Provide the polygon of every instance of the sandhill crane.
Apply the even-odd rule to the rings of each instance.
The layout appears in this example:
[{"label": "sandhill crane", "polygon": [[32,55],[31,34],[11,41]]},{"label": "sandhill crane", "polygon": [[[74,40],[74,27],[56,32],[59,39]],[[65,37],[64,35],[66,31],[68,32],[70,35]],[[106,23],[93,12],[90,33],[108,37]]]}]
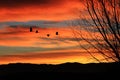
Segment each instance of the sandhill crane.
[{"label": "sandhill crane", "polygon": [[56,34],[57,35],[59,35],[57,31]]},{"label": "sandhill crane", "polygon": [[47,34],[48,38],[50,35],[51,34]]},{"label": "sandhill crane", "polygon": [[38,33],[38,30],[36,30],[36,33]]},{"label": "sandhill crane", "polygon": [[34,31],[33,30],[31,26],[30,28],[30,32]]}]

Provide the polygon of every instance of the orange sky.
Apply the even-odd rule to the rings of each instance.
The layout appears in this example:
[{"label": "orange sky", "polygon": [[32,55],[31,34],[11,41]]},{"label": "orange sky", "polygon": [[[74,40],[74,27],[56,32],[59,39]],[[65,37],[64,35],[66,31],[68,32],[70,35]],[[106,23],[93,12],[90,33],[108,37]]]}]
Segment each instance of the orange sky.
[{"label": "orange sky", "polygon": [[[27,27],[17,26],[19,27],[13,27],[15,28],[9,27],[4,27],[4,28],[0,30],[1,34],[0,35],[1,39],[0,37],[0,64],[14,63],[18,62],[27,63],[37,63],[37,64],[41,63],[54,64],[58,64],[68,62],[78,62],[83,63],[98,62],[92,58],[85,50],[81,48],[76,39],[71,29],[72,28],[67,27],[63,27],[57,28],[54,27],[50,28],[33,28],[33,32],[29,32],[29,28]],[[81,45],[86,46],[90,46],[84,41],[80,39],[79,37]],[[91,39],[87,33],[86,31],[82,30],[86,38]],[[92,49],[90,50],[94,53],[96,53],[97,52]],[[35,30],[38,30],[39,32],[40,33],[35,33]],[[59,32],[59,35],[56,35],[55,32]],[[47,38],[47,34],[50,34],[49,38],[48,36]],[[97,55],[100,56],[102,55]],[[103,58],[102,56],[101,59]],[[97,33],[96,34],[97,36]]]},{"label": "orange sky", "polygon": [[[0,0],[0,50],[0,64],[4,64],[20,62],[23,63],[35,63],[40,64],[44,63],[49,64],[58,64],[68,62],[74,62],[87,63],[96,62],[85,50],[81,48],[76,39],[72,29],[71,28],[66,22],[75,21],[77,21],[77,17],[76,19],[78,9],[79,10],[84,11],[84,3],[80,0],[30,0],[22,0],[24,1],[18,0]],[[84,30],[81,30],[82,34],[83,32],[85,38],[91,39],[89,35],[87,35],[88,32]],[[84,41],[79,38],[80,44],[84,46],[89,48],[89,46]],[[33,28],[33,32],[29,32],[29,29],[31,25]],[[93,53],[97,52],[90,48],[90,49]],[[56,32],[59,32],[59,35],[55,35]],[[96,31],[96,35],[100,37],[98,33]],[[38,32],[40,33],[35,33],[36,30],[40,31]],[[50,34],[49,38],[46,34]],[[97,55],[102,59],[101,55]],[[95,33],[90,32],[93,34]]]},{"label": "orange sky", "polygon": [[[56,21],[60,20],[64,20],[73,19],[75,15],[77,9],[83,9],[83,2],[82,4],[80,0],[48,0],[42,1],[44,0],[39,1],[41,0],[35,0],[33,3],[32,0],[26,0],[22,2],[23,1],[18,0],[14,1],[10,0],[6,0],[4,1],[0,1],[1,6],[0,7],[1,12],[0,14],[1,18],[0,16],[0,21],[23,21],[38,20],[56,20]],[[11,3],[6,2],[8,1]]]}]

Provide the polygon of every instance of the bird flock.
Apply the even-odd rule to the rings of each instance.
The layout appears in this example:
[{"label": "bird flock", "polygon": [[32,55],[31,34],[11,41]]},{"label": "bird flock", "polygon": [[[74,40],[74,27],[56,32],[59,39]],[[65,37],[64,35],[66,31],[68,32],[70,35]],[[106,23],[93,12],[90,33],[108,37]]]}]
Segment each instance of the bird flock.
[{"label": "bird flock", "polygon": [[[31,26],[30,28],[30,32],[33,32],[33,30]],[[36,29],[35,33],[39,33],[38,29],[37,31]],[[58,31],[57,33],[56,31],[55,35],[59,35]],[[50,34],[47,34],[47,37],[50,37]]]}]

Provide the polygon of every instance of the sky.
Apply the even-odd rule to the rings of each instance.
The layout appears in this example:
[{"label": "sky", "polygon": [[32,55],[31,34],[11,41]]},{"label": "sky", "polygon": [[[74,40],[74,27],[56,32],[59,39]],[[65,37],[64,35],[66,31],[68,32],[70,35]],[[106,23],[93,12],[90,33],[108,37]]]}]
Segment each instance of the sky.
[{"label": "sky", "polygon": [[[21,63],[26,63],[47,64],[58,64],[68,62],[74,62],[87,63],[96,62],[85,50],[81,48],[78,42],[75,37],[73,30],[71,27],[71,22],[76,22],[79,20],[78,17],[78,10],[84,11],[85,8],[84,3],[82,0],[21,0],[0,0],[0,51],[0,64],[16,63],[20,62]],[[89,48],[89,46],[80,38],[79,37],[80,44]],[[86,35],[87,32],[84,30],[80,30]],[[30,32],[30,31],[30,27],[32,27],[34,31]],[[88,26],[86,27],[90,26],[84,24],[81,26]],[[48,38],[47,34],[51,35]],[[94,54],[94,50],[90,48],[93,52]],[[38,30],[38,33],[36,33],[36,30]],[[56,32],[58,32],[58,35],[56,35]],[[84,14],[87,15],[87,13]],[[77,25],[76,25],[74,26],[79,26]],[[100,57],[102,58],[103,57],[99,56]]]},{"label": "sky", "polygon": [[8,21],[26,21],[43,20],[48,20],[52,21],[67,20],[72,19],[74,15],[73,14],[76,10],[78,8],[82,8],[83,3],[79,3],[82,1],[80,0],[56,0],[58,1],[52,0],[25,0],[24,1],[18,0],[13,0],[15,1],[11,0],[1,0],[0,3],[0,7],[1,11],[0,16],[1,14],[0,20],[1,22]]}]

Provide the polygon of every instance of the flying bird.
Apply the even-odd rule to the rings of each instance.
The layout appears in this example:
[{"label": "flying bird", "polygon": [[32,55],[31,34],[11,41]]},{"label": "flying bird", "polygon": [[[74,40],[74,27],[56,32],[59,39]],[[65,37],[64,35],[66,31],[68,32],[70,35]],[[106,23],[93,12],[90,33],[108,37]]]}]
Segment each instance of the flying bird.
[{"label": "flying bird", "polygon": [[57,31],[56,34],[57,35],[59,35]]},{"label": "flying bird", "polygon": [[38,30],[36,30],[36,33],[38,33]]},{"label": "flying bird", "polygon": [[33,30],[31,26],[30,28],[30,32],[34,31]]},{"label": "flying bird", "polygon": [[49,35],[51,34],[47,34],[47,37],[51,36]]}]

